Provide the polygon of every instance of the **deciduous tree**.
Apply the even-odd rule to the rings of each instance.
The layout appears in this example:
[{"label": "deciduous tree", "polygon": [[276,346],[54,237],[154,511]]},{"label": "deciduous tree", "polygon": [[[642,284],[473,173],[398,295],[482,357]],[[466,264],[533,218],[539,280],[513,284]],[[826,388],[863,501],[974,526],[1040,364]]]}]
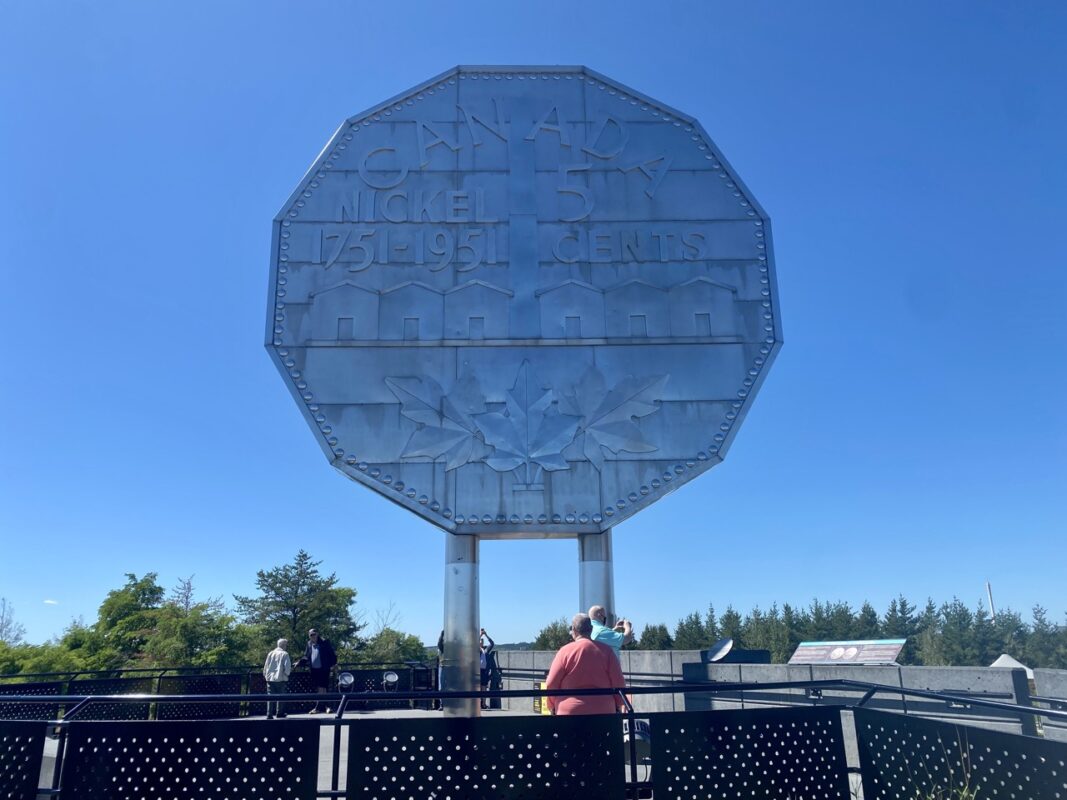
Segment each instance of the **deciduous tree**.
[{"label": "deciduous tree", "polygon": [[541,629],[533,644],[533,650],[556,650],[572,641],[570,634],[570,621],[563,617],[551,622]]},{"label": "deciduous tree", "polygon": [[13,607],[6,598],[0,596],[0,643],[13,646],[20,644],[24,638],[25,632],[25,628],[15,620]]}]

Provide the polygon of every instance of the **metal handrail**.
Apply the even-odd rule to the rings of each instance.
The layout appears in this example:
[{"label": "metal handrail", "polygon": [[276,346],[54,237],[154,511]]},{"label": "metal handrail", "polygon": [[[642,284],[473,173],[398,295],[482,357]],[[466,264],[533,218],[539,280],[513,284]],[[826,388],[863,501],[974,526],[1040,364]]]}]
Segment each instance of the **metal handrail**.
[{"label": "metal handrail", "polygon": [[[169,673],[190,673],[207,676],[218,674],[242,674],[263,669],[261,665],[242,665],[207,667],[161,667],[121,668],[93,670],[73,670],[50,672],[0,674],[0,682],[22,680],[28,678],[57,678],[59,682],[67,682],[81,677],[104,676],[123,676],[134,673],[142,673],[157,674],[162,677]],[[336,664],[337,669],[366,667],[373,668],[395,667],[418,668],[405,661],[355,661]],[[422,668],[433,669],[432,664],[427,662]]]},{"label": "metal handrail", "polygon": [[[393,700],[530,698],[552,696],[613,696],[621,690],[614,688],[597,689],[554,689],[446,691],[435,690],[415,691],[400,691],[338,692],[328,693],[164,695],[147,694],[95,695],[0,695],[0,703],[19,703],[60,705],[102,702],[207,703],[280,701],[285,702],[307,701],[309,697],[321,702],[340,702],[345,698],[362,701]],[[1016,714],[1022,714],[1067,721],[1067,711],[1012,704],[964,694],[915,689],[843,679],[754,683],[739,682],[693,683],[678,683],[667,686],[625,687],[626,695],[663,694],[716,694],[732,692],[801,689],[836,689],[863,692],[863,696],[855,703],[837,703],[844,707],[862,707],[877,694],[890,694],[934,700],[948,703],[964,701],[971,706]]]},{"label": "metal handrail", "polygon": [[1030,700],[1033,701],[1047,703],[1055,707],[1060,708],[1067,709],[1067,698],[1053,698],[1030,694]]}]

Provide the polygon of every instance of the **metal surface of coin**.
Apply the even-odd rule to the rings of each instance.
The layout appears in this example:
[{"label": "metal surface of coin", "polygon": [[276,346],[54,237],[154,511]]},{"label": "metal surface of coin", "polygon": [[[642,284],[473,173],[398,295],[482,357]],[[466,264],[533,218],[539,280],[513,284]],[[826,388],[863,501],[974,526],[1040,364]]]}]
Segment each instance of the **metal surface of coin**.
[{"label": "metal surface of coin", "polygon": [[333,467],[447,531],[493,537],[571,536],[605,530],[721,462],[781,342],[768,219],[697,121],[583,67],[459,67],[346,121],[325,147],[274,222],[267,348]]}]

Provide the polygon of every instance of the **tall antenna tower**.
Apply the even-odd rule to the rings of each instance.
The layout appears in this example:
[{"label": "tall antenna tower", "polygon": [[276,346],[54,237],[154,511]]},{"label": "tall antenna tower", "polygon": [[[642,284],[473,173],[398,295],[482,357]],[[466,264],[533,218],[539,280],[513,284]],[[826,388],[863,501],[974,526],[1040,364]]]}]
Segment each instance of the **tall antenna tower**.
[{"label": "tall antenna tower", "polygon": [[991,583],[987,579],[986,585],[989,608],[990,609],[991,621],[995,622],[996,614],[995,606],[994,605],[991,587]]}]

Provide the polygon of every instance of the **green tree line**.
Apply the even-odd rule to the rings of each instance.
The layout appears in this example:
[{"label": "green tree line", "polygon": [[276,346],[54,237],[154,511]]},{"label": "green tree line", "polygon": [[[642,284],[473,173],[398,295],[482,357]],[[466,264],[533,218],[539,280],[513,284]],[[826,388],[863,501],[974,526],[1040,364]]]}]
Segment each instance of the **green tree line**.
[{"label": "green tree line", "polygon": [[15,621],[10,603],[0,598],[0,674],[111,670],[126,668],[164,668],[182,666],[221,668],[259,664],[279,638],[288,638],[293,655],[301,653],[308,629],[315,627],[332,641],[341,661],[399,661],[425,658],[425,649],[417,637],[395,630],[385,618],[371,635],[364,635],[365,624],[355,610],[356,589],[342,586],[335,574],[322,574],[320,563],[301,549],[291,563],[256,573],[256,595],[234,597],[232,611],[220,597],[197,599],[192,578],[183,579],[169,592],[158,583],[158,573],[126,574],[124,585],[109,592],[101,604],[95,622],[73,621],[63,634],[39,646],[24,642],[24,628]]},{"label": "green tree line", "polygon": [[[908,639],[899,659],[902,664],[933,666],[987,666],[1005,652],[1031,667],[1067,669],[1067,625],[1053,623],[1042,606],[1035,606],[1029,623],[1010,608],[998,611],[994,620],[980,602],[973,610],[957,598],[939,605],[929,599],[921,609],[901,595],[891,601],[882,615],[867,601],[857,609],[847,603],[814,600],[806,607],[775,604],[765,611],[757,607],[743,615],[730,605],[719,615],[711,604],[705,612],[694,611],[681,618],[671,631],[665,623],[646,624],[629,649],[654,649],[700,650],[723,638],[733,638],[736,647],[769,650],[773,663],[786,663],[801,641],[829,641],[863,639]],[[555,620],[542,628],[533,649],[555,649],[569,641],[569,620]]]}]

